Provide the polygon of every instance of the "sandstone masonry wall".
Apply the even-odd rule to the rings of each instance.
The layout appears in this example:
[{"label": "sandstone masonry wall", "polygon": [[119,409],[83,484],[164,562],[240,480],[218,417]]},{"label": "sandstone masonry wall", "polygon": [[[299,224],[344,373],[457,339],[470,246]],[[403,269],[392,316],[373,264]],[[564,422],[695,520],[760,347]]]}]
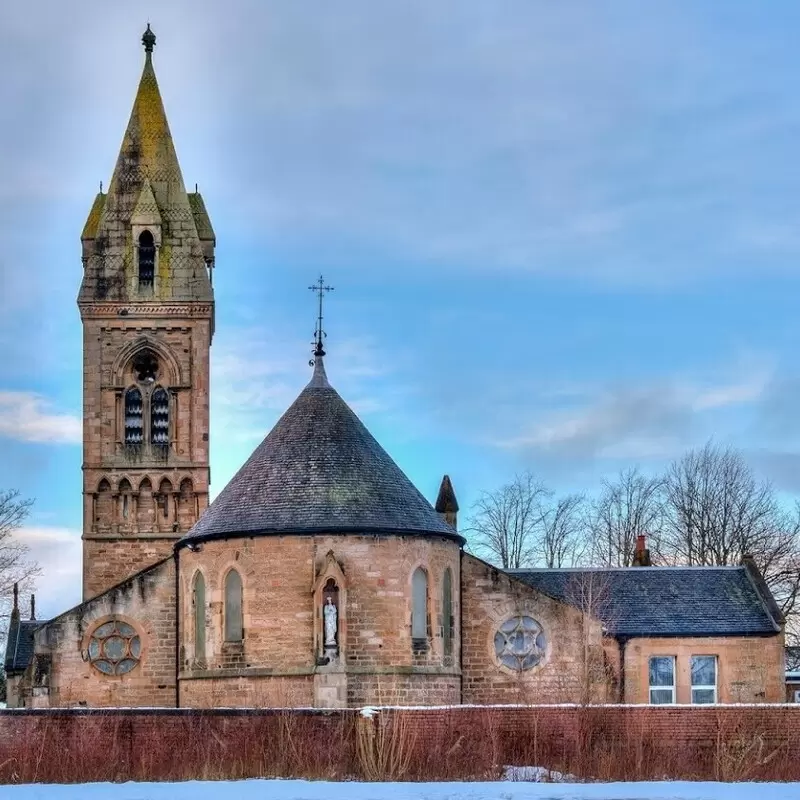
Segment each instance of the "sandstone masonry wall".
[{"label": "sandstone masonry wall", "polygon": [[[176,706],[176,652],[175,579],[174,560],[170,557],[102,595],[60,615],[36,631],[34,638],[35,659],[24,677],[26,706],[55,707],[86,705],[91,707]],[[87,653],[90,634],[98,625],[113,619],[121,620],[134,628],[141,641],[140,663],[131,671],[121,676],[104,675],[88,661]]]}]

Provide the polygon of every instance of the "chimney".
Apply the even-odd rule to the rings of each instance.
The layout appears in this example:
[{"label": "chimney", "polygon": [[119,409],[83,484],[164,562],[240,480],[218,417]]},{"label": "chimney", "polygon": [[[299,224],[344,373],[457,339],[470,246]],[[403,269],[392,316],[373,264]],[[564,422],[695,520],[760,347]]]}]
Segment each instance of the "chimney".
[{"label": "chimney", "polygon": [[13,606],[11,614],[11,621],[19,621],[20,617],[18,603],[18,584],[14,582],[13,589]]},{"label": "chimney", "polygon": [[459,509],[458,504],[451,481],[448,475],[444,475],[440,487],[435,506],[435,509],[446,523],[457,529],[457,513]]},{"label": "chimney", "polygon": [[637,567],[647,567],[652,566],[649,549],[646,546],[646,538],[644,534],[637,535],[637,537],[634,555],[632,561],[632,566]]},{"label": "chimney", "polygon": [[32,594],[30,604],[30,621],[36,621],[35,610],[35,594]]}]

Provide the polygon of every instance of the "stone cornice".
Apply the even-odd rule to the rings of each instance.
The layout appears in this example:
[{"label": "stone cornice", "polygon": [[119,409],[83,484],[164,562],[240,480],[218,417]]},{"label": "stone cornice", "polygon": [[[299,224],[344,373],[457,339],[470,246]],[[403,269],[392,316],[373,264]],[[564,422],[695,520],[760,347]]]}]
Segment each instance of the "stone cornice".
[{"label": "stone cornice", "polygon": [[181,317],[190,318],[210,318],[213,313],[213,303],[156,303],[89,303],[79,302],[78,304],[82,319],[89,318],[142,319]]}]

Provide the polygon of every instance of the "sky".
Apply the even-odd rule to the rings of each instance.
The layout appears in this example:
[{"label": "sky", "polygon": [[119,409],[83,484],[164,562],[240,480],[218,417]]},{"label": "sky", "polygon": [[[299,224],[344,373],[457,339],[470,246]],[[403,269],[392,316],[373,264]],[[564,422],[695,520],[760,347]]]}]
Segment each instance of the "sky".
[{"label": "sky", "polygon": [[243,0],[121,4],[47,1],[4,7],[0,73],[0,340],[5,358],[0,380],[0,485],[36,499],[21,536],[43,567],[36,601],[44,617],[80,600],[81,458],[81,327],[75,300],[81,279],[80,232],[100,181],[108,185],[143,65],[140,38],[148,18],[157,37],[154,62],[186,185],[199,184],[217,235],[215,283],[217,324],[211,355],[211,494],[218,493],[307,382],[316,308],[309,286],[321,273],[335,289],[326,300],[327,372],[335,387],[424,494],[434,500],[443,472],[451,475],[465,521],[476,498],[529,469],[558,491],[592,492],[625,466],[653,472],[709,438],[738,448],[788,501],[800,492],[800,372],[797,361],[800,236],[800,54],[796,46],[800,4],[784,0],[759,5],[745,0],[570,0],[326,2]]}]

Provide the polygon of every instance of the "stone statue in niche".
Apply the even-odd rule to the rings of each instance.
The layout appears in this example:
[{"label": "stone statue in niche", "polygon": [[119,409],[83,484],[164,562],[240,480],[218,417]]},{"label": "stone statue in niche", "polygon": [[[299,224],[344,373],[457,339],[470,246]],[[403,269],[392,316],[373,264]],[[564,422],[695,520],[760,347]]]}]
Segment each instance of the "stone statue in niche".
[{"label": "stone statue in niche", "polygon": [[322,606],[321,610],[322,624],[321,640],[323,657],[327,659],[326,663],[335,663],[338,659],[340,648],[340,626],[339,589],[334,579],[330,577],[325,583],[322,594]]},{"label": "stone statue in niche", "polygon": [[337,644],[336,638],[338,615],[338,611],[333,602],[332,596],[328,595],[323,609],[324,627],[324,645],[326,649],[331,648],[335,648]]}]

